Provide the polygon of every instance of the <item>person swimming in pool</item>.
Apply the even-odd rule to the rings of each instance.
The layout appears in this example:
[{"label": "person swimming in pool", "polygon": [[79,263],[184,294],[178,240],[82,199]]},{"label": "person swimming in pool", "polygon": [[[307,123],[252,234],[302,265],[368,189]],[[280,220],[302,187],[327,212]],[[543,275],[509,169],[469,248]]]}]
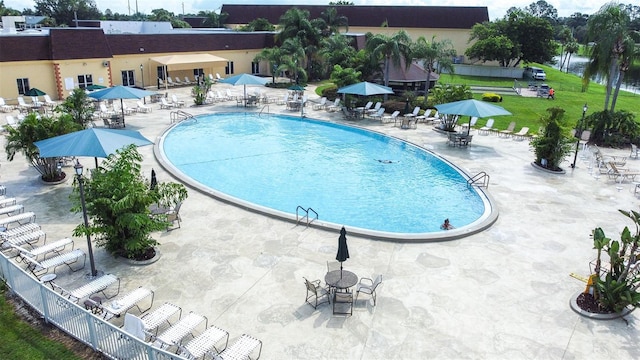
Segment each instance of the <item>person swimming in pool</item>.
[{"label": "person swimming in pool", "polygon": [[439,227],[443,230],[449,230],[454,229],[454,226],[450,223],[448,218],[446,219],[445,219],[443,224]]},{"label": "person swimming in pool", "polygon": [[389,164],[394,162],[392,160],[388,160],[378,159],[377,161],[381,162],[382,163]]}]

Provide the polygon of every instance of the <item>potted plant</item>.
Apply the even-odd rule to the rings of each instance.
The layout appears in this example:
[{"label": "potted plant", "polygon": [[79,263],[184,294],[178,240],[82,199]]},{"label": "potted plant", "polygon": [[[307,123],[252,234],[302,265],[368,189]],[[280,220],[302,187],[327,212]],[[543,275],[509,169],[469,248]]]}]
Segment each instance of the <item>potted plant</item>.
[{"label": "potted plant", "polygon": [[547,109],[549,115],[541,119],[544,129],[541,135],[535,138],[530,142],[536,156],[533,166],[547,171],[559,173],[564,173],[564,171],[559,165],[572,150],[572,146],[574,142],[573,138],[569,135],[568,127],[563,118],[565,113],[564,109],[555,107]]},{"label": "potted plant", "polygon": [[[109,156],[101,165],[93,171],[91,177],[84,180],[84,190],[87,213],[91,221],[87,228],[82,224],[74,228],[74,236],[91,235],[96,239],[97,246],[101,246],[114,255],[136,260],[147,260],[155,256],[155,247],[159,243],[150,236],[152,232],[165,229],[168,225],[165,217],[150,216],[150,206],[161,202],[165,205],[171,206],[186,199],[188,194],[183,184],[159,183],[152,190],[147,180],[142,176],[140,163],[143,159],[133,144]],[[74,203],[73,212],[82,211],[77,183],[71,196]]]},{"label": "potted plant", "polygon": [[73,132],[82,129],[79,125],[74,122],[72,118],[68,115],[63,114],[57,118],[44,116],[39,118],[35,113],[28,114],[17,128],[7,127],[7,132],[5,149],[8,161],[12,161],[18,152],[22,152],[34,168],[40,173],[42,181],[46,183],[57,183],[63,181],[66,177],[59,163],[60,158],[40,158],[38,149],[34,144],[35,142],[57,136]]},{"label": "potted plant", "polygon": [[[597,251],[597,255],[593,269],[593,273],[589,278],[585,291],[577,295],[571,305],[580,314],[594,318],[607,319],[625,315],[640,305],[640,294],[638,290],[640,283],[640,259],[638,259],[638,247],[640,243],[640,213],[633,211],[618,211],[633,221],[635,226],[635,231],[633,235],[628,227],[623,228],[619,241],[607,237],[601,227],[595,228],[592,233],[594,247]],[[605,253],[609,257],[609,262],[603,262],[602,257]]]}]

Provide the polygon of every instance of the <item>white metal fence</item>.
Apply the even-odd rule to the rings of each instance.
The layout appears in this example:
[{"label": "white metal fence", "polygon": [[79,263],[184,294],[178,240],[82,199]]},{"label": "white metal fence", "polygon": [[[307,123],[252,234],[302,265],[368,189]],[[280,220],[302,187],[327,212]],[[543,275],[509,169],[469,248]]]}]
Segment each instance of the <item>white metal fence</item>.
[{"label": "white metal fence", "polygon": [[57,293],[27,273],[3,254],[0,258],[0,275],[6,282],[12,291],[43,316],[44,320],[54,325],[71,336],[113,359],[167,360],[172,359],[185,359],[179,356],[154,347],[143,341],[134,337],[108,322],[96,316],[82,307]]}]

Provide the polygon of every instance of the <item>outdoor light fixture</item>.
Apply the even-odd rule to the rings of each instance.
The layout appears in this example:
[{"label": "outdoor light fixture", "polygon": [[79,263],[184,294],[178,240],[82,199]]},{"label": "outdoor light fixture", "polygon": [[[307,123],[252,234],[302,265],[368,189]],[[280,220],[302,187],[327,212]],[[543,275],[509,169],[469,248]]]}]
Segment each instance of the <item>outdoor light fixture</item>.
[{"label": "outdoor light fixture", "polygon": [[[83,172],[83,168],[78,159],[74,166],[79,186],[80,195],[84,221],[85,228],[88,228],[88,220],[85,200],[84,187],[82,176]],[[89,256],[91,269],[91,273],[86,276],[92,278],[97,277],[98,273],[96,269],[93,255],[91,239],[89,234],[87,231],[86,235],[87,239],[87,243]]]},{"label": "outdoor light fixture", "polygon": [[574,156],[574,160],[571,166],[573,168],[575,168],[577,159],[577,156],[581,139],[583,129],[582,128],[584,124],[583,124],[585,117],[585,115],[588,109],[587,103],[585,103],[582,110],[583,110],[581,119],[578,123],[575,134],[576,139],[577,137],[575,152]]},{"label": "outdoor light fixture", "polygon": [[[140,64],[141,76],[142,86],[143,90],[145,88],[144,77],[144,69],[143,64]],[[143,97],[144,104],[146,104],[146,97]]]}]

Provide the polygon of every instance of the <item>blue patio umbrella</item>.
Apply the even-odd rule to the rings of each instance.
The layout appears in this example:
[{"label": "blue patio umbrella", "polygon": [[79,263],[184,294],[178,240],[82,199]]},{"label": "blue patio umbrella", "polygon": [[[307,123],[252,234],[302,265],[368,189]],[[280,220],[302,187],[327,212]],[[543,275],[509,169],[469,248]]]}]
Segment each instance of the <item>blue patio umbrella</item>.
[{"label": "blue patio umbrella", "polygon": [[95,99],[100,100],[107,100],[120,99],[122,112],[123,124],[124,126],[124,114],[123,99],[139,99],[156,94],[157,93],[149,91],[125,86],[116,86],[92,92],[88,96]]},{"label": "blue patio umbrella", "polygon": [[95,128],[91,128],[66,134],[43,140],[38,141],[34,143],[39,150],[40,157],[54,157],[81,156],[94,157],[97,165],[97,157],[105,158],[114,153],[119,149],[132,144],[139,146],[154,144],[137,131],[127,130]]},{"label": "blue patio umbrella", "polygon": [[499,106],[491,104],[486,102],[473,99],[469,99],[437,105],[435,107],[439,113],[443,114],[462,115],[481,118],[491,116],[512,115],[509,111]]},{"label": "blue patio umbrella", "polygon": [[244,86],[244,96],[245,102],[247,97],[246,92],[246,85],[261,85],[263,86],[270,81],[269,79],[249,74],[244,73],[237,75],[233,76],[220,80],[219,83],[225,83],[233,85],[233,86],[242,85]]},{"label": "blue patio umbrella", "polygon": [[342,268],[343,262],[347,260],[349,257],[349,253],[347,244],[346,233],[346,228],[342,227],[339,238],[338,251],[336,256],[336,260],[340,262],[341,278],[342,276]]},{"label": "blue patio umbrella", "polygon": [[340,88],[336,93],[357,95],[366,96],[386,94],[394,94],[393,90],[389,87],[373,83],[365,82],[362,82],[350,85]]}]

